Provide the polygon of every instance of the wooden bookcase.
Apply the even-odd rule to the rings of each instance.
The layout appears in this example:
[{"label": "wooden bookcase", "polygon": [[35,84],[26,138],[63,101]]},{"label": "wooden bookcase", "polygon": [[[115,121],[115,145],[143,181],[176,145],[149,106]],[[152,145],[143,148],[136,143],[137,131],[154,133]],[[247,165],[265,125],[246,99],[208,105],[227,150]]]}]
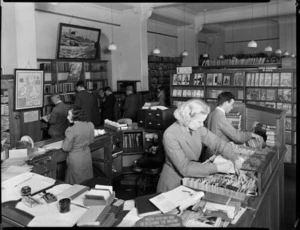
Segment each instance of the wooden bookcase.
[{"label": "wooden bookcase", "polygon": [[[182,62],[182,57],[162,57],[153,55],[149,55],[148,58],[148,78],[149,90],[151,94],[150,98],[155,98],[155,92],[156,88],[158,85],[162,85],[164,87],[165,91],[166,99],[168,99],[170,94],[170,88],[169,90],[170,80],[170,74],[172,74],[176,73],[176,68],[181,66]],[[168,106],[169,102],[167,102]]]},{"label": "wooden bookcase", "polygon": [[[230,69],[230,65],[227,69],[193,68],[193,74],[172,74],[170,83],[171,105],[177,106],[188,99],[195,98],[200,98],[204,100],[208,103],[216,103],[218,94],[225,91],[231,91],[235,96],[237,104],[241,103],[252,104],[273,108],[282,109],[286,109],[285,132],[287,153],[285,158],[285,162],[290,163],[296,163],[296,157],[296,96],[297,92],[296,83],[296,68],[281,68],[279,69],[266,65],[266,67],[252,68],[248,68]],[[242,120],[242,128],[245,124],[245,120]]]},{"label": "wooden bookcase", "polygon": [[50,99],[52,93],[60,93],[63,102],[67,104],[73,104],[75,96],[75,85],[78,80],[70,80],[69,77],[70,73],[70,69],[73,63],[81,65],[81,69],[79,79],[85,82],[86,88],[89,91],[95,91],[99,89],[108,86],[107,79],[107,61],[93,60],[86,60],[82,61],[66,59],[38,59],[38,64],[40,69],[44,70],[45,74],[44,93],[44,107],[42,112],[43,116],[51,113],[53,106]]}]

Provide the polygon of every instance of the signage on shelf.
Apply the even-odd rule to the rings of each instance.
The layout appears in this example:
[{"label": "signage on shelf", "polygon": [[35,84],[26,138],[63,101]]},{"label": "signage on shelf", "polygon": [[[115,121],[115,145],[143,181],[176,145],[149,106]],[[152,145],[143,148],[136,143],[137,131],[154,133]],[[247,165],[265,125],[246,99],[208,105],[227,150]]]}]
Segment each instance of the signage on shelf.
[{"label": "signage on shelf", "polygon": [[177,70],[177,74],[191,74],[192,72],[192,67],[177,67],[176,70]]}]

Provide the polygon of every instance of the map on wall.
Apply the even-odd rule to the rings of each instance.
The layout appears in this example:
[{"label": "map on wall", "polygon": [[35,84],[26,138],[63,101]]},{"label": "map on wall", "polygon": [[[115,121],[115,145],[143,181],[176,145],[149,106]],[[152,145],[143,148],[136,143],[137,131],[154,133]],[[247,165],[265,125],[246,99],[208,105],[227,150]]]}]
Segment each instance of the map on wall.
[{"label": "map on wall", "polygon": [[43,90],[44,72],[40,70],[28,69],[16,69],[15,72],[15,110],[22,110],[35,108],[39,108],[43,107]]}]

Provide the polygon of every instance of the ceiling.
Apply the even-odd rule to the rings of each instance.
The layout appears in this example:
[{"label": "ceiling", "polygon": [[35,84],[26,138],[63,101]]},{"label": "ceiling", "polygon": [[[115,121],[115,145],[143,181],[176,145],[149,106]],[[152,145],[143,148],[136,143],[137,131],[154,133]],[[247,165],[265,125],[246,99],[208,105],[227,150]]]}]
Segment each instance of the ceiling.
[{"label": "ceiling", "polygon": [[[113,3],[92,2],[88,3],[96,6],[101,7],[107,8],[122,12],[122,11],[131,10],[135,8],[151,7],[154,8],[154,11],[149,19],[178,27],[179,26],[183,26],[188,24],[184,19],[180,17],[176,18],[170,18],[164,14],[160,14],[160,11],[167,9],[174,10],[178,12],[182,12],[182,16],[184,11],[188,13],[193,16],[200,14],[202,14],[205,9],[207,13],[211,11],[223,10],[228,9],[247,6],[251,6],[253,2],[239,2],[220,2],[206,3],[208,2],[202,3],[177,3],[179,2],[173,3],[168,2],[162,3],[129,3],[131,2]],[[262,0],[262,2],[257,1],[253,4],[258,4],[267,3],[267,0]],[[276,4],[277,0],[270,0],[269,2]],[[280,2],[289,1],[293,1],[291,0],[278,0]]]}]

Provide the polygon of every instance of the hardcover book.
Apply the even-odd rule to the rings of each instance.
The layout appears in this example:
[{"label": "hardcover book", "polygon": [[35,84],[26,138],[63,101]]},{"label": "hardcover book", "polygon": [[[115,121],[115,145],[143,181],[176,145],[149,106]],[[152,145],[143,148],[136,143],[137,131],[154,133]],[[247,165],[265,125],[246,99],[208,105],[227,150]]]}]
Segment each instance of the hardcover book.
[{"label": "hardcover book", "polygon": [[263,88],[261,90],[260,96],[260,100],[266,100],[266,98],[267,90]]},{"label": "hardcover book", "polygon": [[194,76],[194,80],[193,85],[198,85],[199,83],[198,77],[198,73],[196,73],[192,76]]},{"label": "hardcover book", "polygon": [[182,74],[182,85],[189,85],[190,83],[190,74]]},{"label": "hardcover book", "polygon": [[204,85],[204,74],[202,73],[198,73],[198,85]]},{"label": "hardcover book", "polygon": [[272,84],[272,77],[271,73],[265,73],[265,85],[263,86],[271,86]]},{"label": "hardcover book", "polygon": [[178,85],[178,81],[180,80],[181,81],[180,77],[178,77],[182,75],[177,74],[173,74],[173,85]]},{"label": "hardcover book", "polygon": [[252,77],[251,73],[247,72],[249,73],[246,73],[246,86],[251,86],[251,83]]},{"label": "hardcover book", "polygon": [[259,86],[265,86],[265,74],[263,73],[259,73],[260,83],[259,81]]},{"label": "hardcover book", "polygon": [[244,77],[243,72],[237,72],[235,73],[234,74],[234,85],[237,86],[244,86]]},{"label": "hardcover book", "polygon": [[218,85],[218,75],[219,74],[215,73],[213,75],[213,85]]},{"label": "hardcover book", "polygon": [[175,97],[177,96],[177,89],[173,89],[172,96]]},{"label": "hardcover book", "polygon": [[220,86],[222,85],[222,73],[218,73],[217,76],[217,85]]},{"label": "hardcover book", "polygon": [[251,73],[251,86],[255,86],[255,73]]},{"label": "hardcover book", "polygon": [[155,214],[161,214],[161,211],[151,202],[150,201],[151,198],[155,197],[161,193],[156,193],[154,194],[148,195],[136,197],[135,200],[135,205],[137,209],[138,214],[141,218],[142,217]]},{"label": "hardcover book", "polygon": [[277,103],[276,107],[277,105],[277,109],[282,109],[283,108],[283,104],[281,103]]},{"label": "hardcover book", "polygon": [[272,78],[272,86],[276,87],[279,86],[279,73],[273,73]]},{"label": "hardcover book", "polygon": [[260,80],[259,73],[255,73],[255,86],[260,86]]},{"label": "hardcover book", "polygon": [[182,97],[187,97],[187,90],[185,88],[182,92]]},{"label": "hardcover book", "polygon": [[256,88],[252,89],[247,89],[247,99],[252,100],[259,100],[260,98],[260,90]]},{"label": "hardcover book", "polygon": [[291,104],[285,103],[282,104],[282,109],[284,109],[288,112],[286,112],[286,116],[291,116],[292,114],[292,108]]},{"label": "hardcover book", "polygon": [[209,85],[213,85],[214,75],[215,74],[209,73],[207,75],[207,79],[206,84]]},{"label": "hardcover book", "polygon": [[292,119],[290,117],[286,117],[286,129],[288,130],[292,130]]},{"label": "hardcover book", "polygon": [[291,101],[292,97],[292,90],[290,89],[283,89],[283,93],[282,96],[284,101]]},{"label": "hardcover book", "polygon": [[231,75],[229,74],[224,74],[223,79],[223,85],[231,85]]},{"label": "hardcover book", "polygon": [[218,91],[216,90],[209,90],[209,98],[217,98],[218,94]]},{"label": "hardcover book", "polygon": [[192,90],[187,90],[187,97],[192,97]]},{"label": "hardcover book", "polygon": [[292,74],[290,73],[281,73],[281,77],[280,84],[281,87],[290,87],[292,84],[292,80],[291,78]]},{"label": "hardcover book", "polygon": [[267,94],[266,98],[268,101],[272,101],[276,99],[275,95],[276,97],[276,90],[274,89],[267,89]]},{"label": "hardcover book", "polygon": [[182,89],[178,89],[177,92],[177,97],[181,97],[182,95]]},{"label": "hardcover book", "polygon": [[240,100],[244,99],[244,91],[239,90],[238,93],[238,99],[242,99]]}]

